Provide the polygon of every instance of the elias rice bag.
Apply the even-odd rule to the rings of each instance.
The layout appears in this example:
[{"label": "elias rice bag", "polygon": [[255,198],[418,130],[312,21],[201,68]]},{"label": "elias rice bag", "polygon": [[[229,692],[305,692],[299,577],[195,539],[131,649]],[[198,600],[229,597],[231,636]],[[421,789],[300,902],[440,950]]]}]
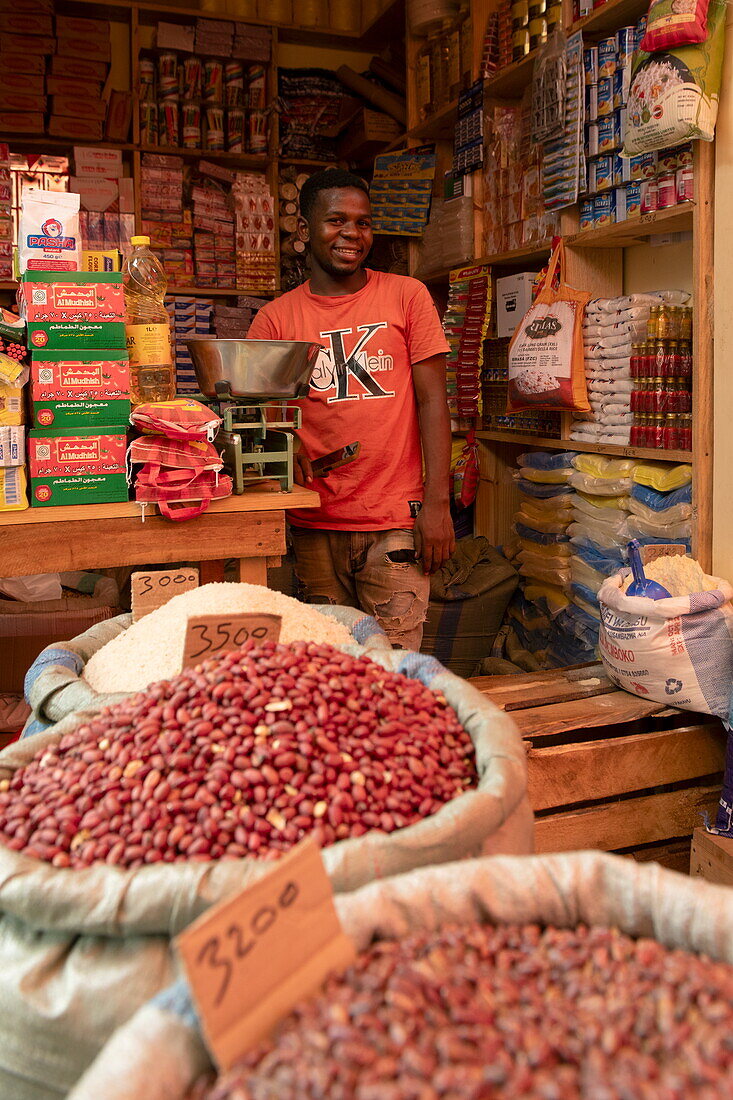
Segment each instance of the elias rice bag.
[{"label": "elias rice bag", "polygon": [[708,9],[707,36],[702,43],[676,46],[663,51],[649,54],[639,50],[634,56],[625,128],[623,156],[631,156],[679,145],[692,139],[713,140],[721,82],[725,29],[726,0],[712,0]]}]

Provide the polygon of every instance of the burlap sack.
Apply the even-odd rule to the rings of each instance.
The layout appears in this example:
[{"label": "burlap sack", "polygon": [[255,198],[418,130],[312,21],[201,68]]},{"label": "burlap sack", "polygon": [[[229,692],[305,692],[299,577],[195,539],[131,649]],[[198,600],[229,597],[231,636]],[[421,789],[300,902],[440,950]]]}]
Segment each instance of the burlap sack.
[{"label": "burlap sack", "polygon": [[[0,847],[0,1009],[4,1023],[0,1033],[0,1100],[50,1100],[65,1095],[114,1031],[151,997],[168,986],[178,977],[177,962],[170,949],[170,939],[208,907],[259,876],[267,865],[253,859],[153,865],[132,871],[101,865],[82,870],[62,870]],[[411,652],[374,649],[367,654],[384,667],[419,679],[447,697],[475,745],[479,788],[463,793],[428,819],[389,835],[376,832],[338,843],[324,851],[324,861],[336,891],[352,891],[368,882],[409,869],[490,852],[529,852],[532,844],[532,816],[526,796],[526,764],[523,743],[511,719],[474,688],[447,671],[435,660]],[[0,778],[7,777],[45,745],[54,743],[85,716],[71,715],[51,730],[20,741],[0,753]],[[352,646],[349,651],[365,655],[363,647]]]},{"label": "burlap sack", "polygon": [[[436,929],[446,924],[535,922],[560,927],[573,927],[580,923],[616,927],[632,936],[652,937],[667,946],[686,949],[733,963],[733,915],[731,890],[665,870],[657,865],[592,851],[529,857],[498,857],[417,870],[336,898],[336,906],[345,930],[361,951],[377,940],[399,938],[413,931]],[[194,1079],[207,1067],[207,1057],[184,981],[147,1005],[120,1029],[71,1094],[68,1100],[138,1100],[183,1100]]]}]

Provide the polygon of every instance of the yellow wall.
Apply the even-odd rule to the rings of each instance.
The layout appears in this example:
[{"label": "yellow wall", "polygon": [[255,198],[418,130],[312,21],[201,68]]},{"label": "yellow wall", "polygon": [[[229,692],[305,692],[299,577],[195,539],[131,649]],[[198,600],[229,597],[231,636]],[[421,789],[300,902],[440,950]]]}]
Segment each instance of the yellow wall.
[{"label": "yellow wall", "polygon": [[628,294],[646,292],[655,290],[678,289],[692,293],[692,240],[658,247],[647,244],[643,244],[624,250],[624,292]]}]

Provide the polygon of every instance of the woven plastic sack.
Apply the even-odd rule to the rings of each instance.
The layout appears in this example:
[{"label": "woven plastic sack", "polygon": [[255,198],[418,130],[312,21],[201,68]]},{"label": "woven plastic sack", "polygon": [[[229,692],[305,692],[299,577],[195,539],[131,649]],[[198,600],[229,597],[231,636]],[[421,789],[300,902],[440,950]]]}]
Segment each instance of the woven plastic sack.
[{"label": "woven plastic sack", "polygon": [[223,467],[222,458],[214,445],[205,440],[197,439],[170,439],[164,435],[145,435],[132,440],[129,451],[130,462],[134,464],[150,464],[154,466],[169,466],[181,469],[205,470],[220,471]]},{"label": "woven plastic sack", "polygon": [[[632,937],[651,937],[666,946],[708,955],[714,959],[733,964],[733,918],[729,889],[684,876],[655,865],[591,850],[521,858],[501,857],[474,860],[455,866],[426,868],[370,885],[335,900],[342,926],[360,952],[379,940],[402,938],[415,932],[436,930],[448,924],[499,923],[533,923],[574,929],[579,923],[616,928]],[[186,985],[181,982],[142,1010],[120,1030],[68,1099],[77,1100],[183,1100],[196,1077],[210,1066]]]},{"label": "woven plastic sack", "polygon": [[[24,731],[24,736],[42,731],[77,712],[95,712],[126,697],[125,693],[98,693],[83,678],[84,667],[94,654],[130,626],[132,622],[131,614],[125,614],[98,624],[70,641],[56,644],[42,651],[25,676],[25,697],[33,713]],[[357,643],[369,653],[375,649],[392,649],[382,628],[374,618],[357,609],[335,605],[324,605],[317,608],[319,612],[347,627]]]},{"label": "woven plastic sack", "polygon": [[222,422],[221,418],[213,411],[192,398],[182,397],[165,401],[144,403],[136,407],[130,417],[130,421],[135,428],[147,434],[161,434],[170,439],[185,440],[213,440]]},{"label": "woven plastic sack", "polygon": [[[0,846],[0,998],[5,1012],[0,1041],[0,1096],[15,1100],[43,1100],[64,1096],[115,1029],[143,1003],[178,977],[178,964],[170,949],[170,939],[214,902],[228,896],[263,873],[268,863],[252,859],[150,865],[131,871],[99,864],[82,870],[61,870]],[[388,835],[375,831],[324,848],[323,859],[336,891],[351,891],[373,880],[417,867],[488,853],[527,853],[532,847],[532,815],[526,795],[526,763],[523,743],[512,719],[469,684],[448,672],[436,660],[408,651],[370,650],[354,645],[347,652],[368,656],[385,668],[411,676],[446,696],[476,747],[479,787],[461,794],[428,819]],[[41,748],[54,743],[86,717],[75,715],[47,732],[11,746],[0,753],[0,779],[9,777]]]}]

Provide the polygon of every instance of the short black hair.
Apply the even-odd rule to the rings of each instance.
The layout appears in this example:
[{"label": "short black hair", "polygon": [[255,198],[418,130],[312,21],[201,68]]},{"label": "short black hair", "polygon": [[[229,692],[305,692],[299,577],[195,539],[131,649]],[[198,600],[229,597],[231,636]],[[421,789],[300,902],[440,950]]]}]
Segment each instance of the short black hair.
[{"label": "short black hair", "polygon": [[369,191],[367,183],[359,176],[347,170],[339,168],[329,168],[315,173],[306,180],[300,192],[300,213],[303,218],[309,219],[318,196],[321,192],[337,188],[353,188],[363,191],[368,197]]}]

